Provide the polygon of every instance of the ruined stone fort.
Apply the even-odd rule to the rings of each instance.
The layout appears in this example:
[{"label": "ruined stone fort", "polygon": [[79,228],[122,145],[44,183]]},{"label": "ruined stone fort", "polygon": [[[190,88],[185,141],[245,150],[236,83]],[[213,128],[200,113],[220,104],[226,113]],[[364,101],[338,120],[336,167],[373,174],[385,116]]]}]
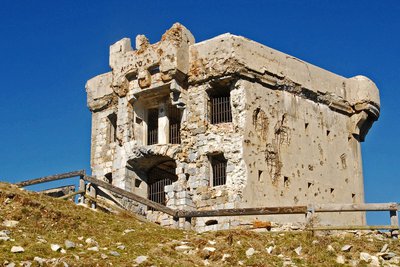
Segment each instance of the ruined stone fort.
[{"label": "ruined stone fort", "polygon": [[[92,115],[91,161],[92,175],[119,187],[174,209],[198,210],[305,205],[316,203],[364,203],[364,190],[360,144],[379,115],[380,105],[378,89],[371,80],[363,76],[345,78],[246,38],[228,33],[197,43],[190,31],[177,22],[154,45],[143,35],[138,35],[133,48],[130,39],[125,38],[110,46],[109,64],[111,71],[90,79],[86,86],[88,105]],[[283,222],[304,221],[304,215],[279,215],[206,218],[193,218],[191,227],[199,231],[240,227],[256,219]],[[318,219],[326,224],[365,224],[365,215],[361,213],[330,214],[321,214]],[[174,225],[174,219],[140,204],[121,200],[129,208],[163,225]]]}]

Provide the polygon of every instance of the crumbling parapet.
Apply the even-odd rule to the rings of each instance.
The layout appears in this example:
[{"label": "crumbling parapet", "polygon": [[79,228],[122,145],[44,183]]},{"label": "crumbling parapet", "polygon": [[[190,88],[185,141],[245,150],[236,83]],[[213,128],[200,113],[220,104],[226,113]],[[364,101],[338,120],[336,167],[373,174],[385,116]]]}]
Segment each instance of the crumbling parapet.
[{"label": "crumbling parapet", "polygon": [[[363,203],[364,197],[360,145],[374,121],[378,119],[380,110],[379,93],[374,83],[363,75],[348,79],[240,36],[226,34],[198,43],[185,27],[177,23],[164,34],[159,42],[151,45],[145,35],[137,35],[133,49],[130,39],[125,38],[110,46],[110,72],[95,77],[87,82],[88,105],[92,113],[92,136],[91,159],[92,173],[100,179],[107,179],[113,184],[144,197],[150,197],[174,209],[199,210],[321,203]],[[197,218],[190,221],[179,221],[155,211],[150,211],[142,205],[125,203],[132,209],[163,225],[178,227],[192,227],[200,231],[231,228],[250,224],[254,217],[240,218]],[[351,214],[347,217],[327,215],[320,220],[340,223],[349,218],[357,223],[365,221],[365,217]],[[299,222],[303,219],[296,215],[287,217],[265,217],[270,220]],[[158,185],[155,170],[165,174],[165,179]],[[213,176],[222,174],[219,181]],[[217,164],[222,169],[215,173]],[[154,191],[153,184],[162,192]]]}]

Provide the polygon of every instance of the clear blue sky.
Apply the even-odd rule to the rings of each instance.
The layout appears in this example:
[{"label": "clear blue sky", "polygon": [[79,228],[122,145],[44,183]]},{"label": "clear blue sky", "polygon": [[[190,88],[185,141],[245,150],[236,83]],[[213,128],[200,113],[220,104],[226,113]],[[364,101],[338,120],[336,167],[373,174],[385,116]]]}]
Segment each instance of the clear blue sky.
[{"label": "clear blue sky", "polygon": [[[381,117],[371,130],[362,146],[365,182],[366,202],[400,201],[399,157],[400,147],[399,137],[400,63],[400,1],[329,1],[325,0],[305,1],[210,1],[206,0],[198,1],[35,1],[2,0],[0,8],[0,76],[0,126],[0,179],[10,182],[83,168],[89,170],[90,138],[90,113],[86,106],[85,81],[94,76],[108,71],[108,46],[125,36],[134,39],[137,34],[144,34],[153,42],[157,42],[162,34],[175,22],[181,22],[192,32],[198,42],[226,32],[244,36],[346,77],[350,77],[360,74],[370,77],[377,85],[381,95]],[[387,213],[368,217],[370,223],[388,223]]]}]

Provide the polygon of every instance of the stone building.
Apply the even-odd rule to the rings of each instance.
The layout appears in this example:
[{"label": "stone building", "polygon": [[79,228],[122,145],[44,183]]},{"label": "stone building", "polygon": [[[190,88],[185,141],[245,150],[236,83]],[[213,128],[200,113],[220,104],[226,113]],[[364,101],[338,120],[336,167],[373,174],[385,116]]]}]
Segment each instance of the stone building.
[{"label": "stone building", "polygon": [[[164,34],[159,42],[151,45],[144,35],[137,36],[134,50],[129,39],[125,38],[111,45],[109,63],[111,71],[90,79],[86,86],[89,107],[92,113],[91,165],[93,176],[106,180],[114,185],[175,209],[195,209],[199,210],[250,207],[305,205],[315,203],[364,203],[362,164],[360,146],[372,124],[379,117],[380,103],[378,89],[372,81],[363,76],[345,78],[240,36],[225,34],[197,43],[191,33],[177,22]],[[197,218],[190,223],[196,230],[224,229],[251,222],[256,216],[239,217]],[[365,216],[360,213],[324,214],[318,218],[321,223],[336,224],[346,223],[365,224]],[[164,225],[174,224],[173,219],[135,203],[122,202],[131,208]],[[304,215],[285,215],[259,218],[282,222],[304,222]]]}]

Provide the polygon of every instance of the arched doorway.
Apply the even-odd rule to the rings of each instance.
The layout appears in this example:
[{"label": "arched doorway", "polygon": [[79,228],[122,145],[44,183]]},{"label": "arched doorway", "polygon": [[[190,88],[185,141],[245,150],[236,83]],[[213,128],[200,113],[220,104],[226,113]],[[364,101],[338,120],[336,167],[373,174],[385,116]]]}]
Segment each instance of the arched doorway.
[{"label": "arched doorway", "polygon": [[174,160],[168,160],[163,162],[156,165],[149,170],[147,174],[148,178],[147,182],[148,186],[148,199],[166,206],[166,197],[164,188],[166,185],[170,185],[178,179],[177,175],[175,174],[176,164]]}]

